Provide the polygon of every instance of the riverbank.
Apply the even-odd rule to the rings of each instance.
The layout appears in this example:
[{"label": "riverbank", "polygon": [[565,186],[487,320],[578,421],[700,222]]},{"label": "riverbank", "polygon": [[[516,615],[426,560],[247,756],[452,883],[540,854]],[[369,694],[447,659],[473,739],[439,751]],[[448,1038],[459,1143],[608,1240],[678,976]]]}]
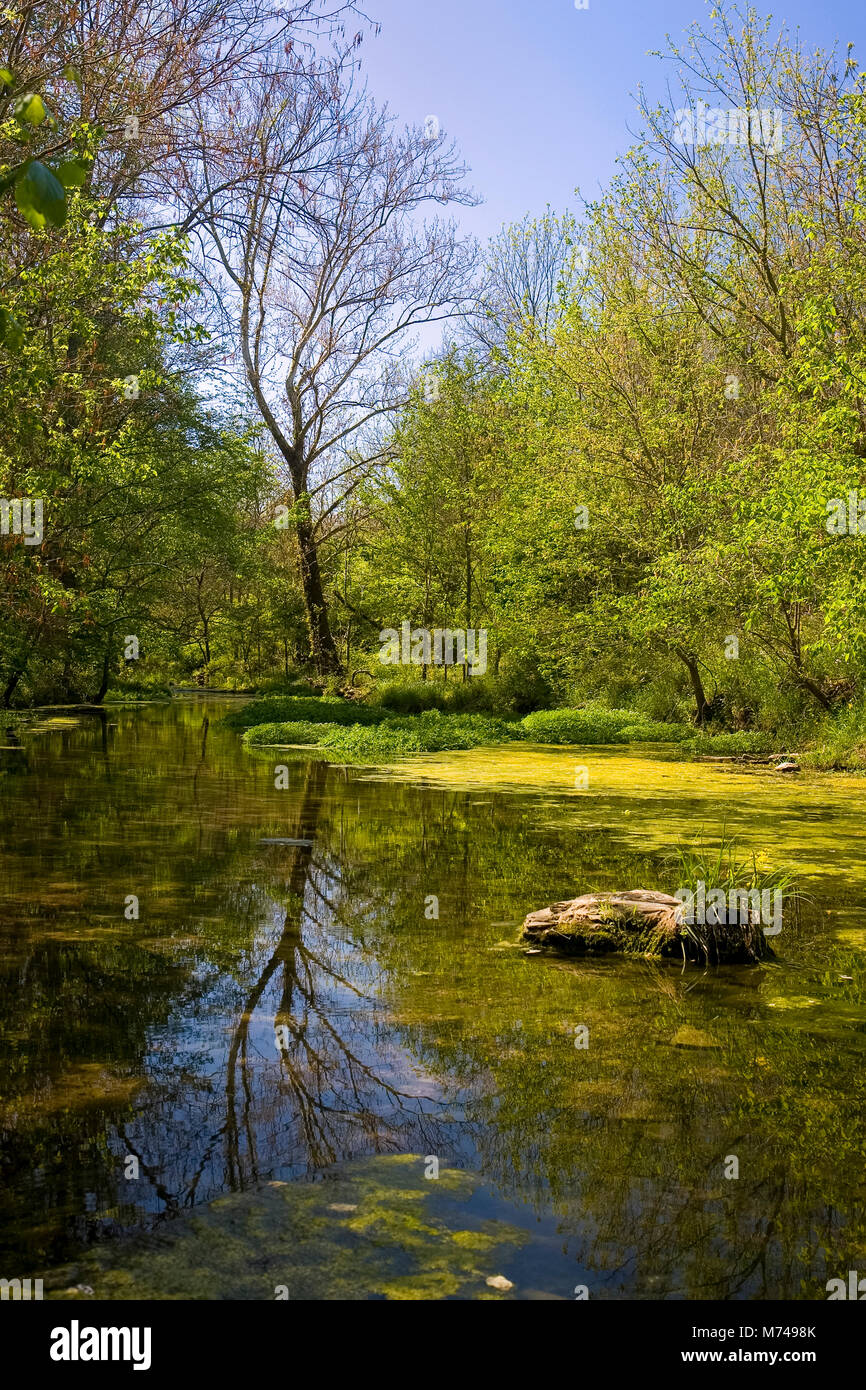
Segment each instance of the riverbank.
[{"label": "riverbank", "polygon": [[804,768],[866,772],[866,744],[826,738],[792,746],[789,740],[760,731],[706,733],[686,724],[645,720],[638,712],[589,705],[580,708],[537,711],[521,718],[482,713],[445,713],[435,708],[402,715],[380,705],[331,697],[274,697],[252,701],[229,715],[225,722],[242,734],[244,743],[251,748],[315,748],[325,758],[375,762],[425,753],[494,746],[521,741],[558,746],[588,747],[601,745],[666,744],[674,755],[691,761],[709,758],[747,765],[794,764],[788,770]]},{"label": "riverbank", "polygon": [[753,768],[795,764],[786,771],[866,773],[866,735],[861,731],[859,715],[848,711],[836,721],[828,719],[809,736],[794,737],[765,731],[707,731],[686,723],[650,721],[638,711],[590,704],[575,708],[534,711],[521,717],[512,711],[460,711],[429,708],[406,712],[371,699],[324,695],[301,683],[290,686],[291,694],[255,694],[245,691],[173,686],[109,691],[104,703],[52,704],[3,712],[5,729],[27,728],[49,717],[77,711],[104,712],[114,709],[196,697],[224,700],[234,707],[224,721],[241,735],[247,748],[316,749],[321,757],[335,761],[377,763],[428,753],[497,746],[513,742],[578,747],[654,744],[666,748],[672,757],[687,761],[711,761]]}]

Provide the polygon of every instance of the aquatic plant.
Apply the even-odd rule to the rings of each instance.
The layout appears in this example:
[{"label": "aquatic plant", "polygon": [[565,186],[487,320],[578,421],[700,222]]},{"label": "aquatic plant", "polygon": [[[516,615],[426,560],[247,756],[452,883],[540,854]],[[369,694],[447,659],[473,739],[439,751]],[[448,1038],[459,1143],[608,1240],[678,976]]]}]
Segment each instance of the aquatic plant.
[{"label": "aquatic plant", "polygon": [[272,1181],[252,1191],[225,1194],[175,1222],[160,1237],[100,1245],[84,1252],[78,1262],[45,1272],[46,1293],[49,1300],[82,1302],[82,1284],[103,1300],[207,1299],[322,1301],[378,1298],[397,1301],[457,1298],[498,1301],[513,1285],[490,1282],[528,1239],[527,1231],[505,1222],[474,1216],[468,1203],[479,1183],[477,1176],[438,1163],[435,1183],[424,1178],[428,1161],[419,1154],[370,1157],[335,1167],[319,1183]]}]

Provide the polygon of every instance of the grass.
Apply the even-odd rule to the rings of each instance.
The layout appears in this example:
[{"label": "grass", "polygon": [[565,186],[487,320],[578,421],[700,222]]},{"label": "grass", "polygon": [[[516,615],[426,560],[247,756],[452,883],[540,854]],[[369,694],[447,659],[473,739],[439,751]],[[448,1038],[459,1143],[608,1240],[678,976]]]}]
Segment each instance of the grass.
[{"label": "grass", "polygon": [[802,755],[801,761],[803,765],[821,771],[841,771],[866,773],[866,741],[849,745],[843,741],[827,740],[818,744],[812,749]]},{"label": "grass", "polygon": [[[666,859],[672,876],[678,878],[678,888],[686,888],[695,893],[701,881],[708,896],[715,889],[721,889],[729,900],[731,889],[761,893],[767,891],[781,894],[783,914],[801,899],[794,875],[785,870],[760,867],[754,850],[749,857],[741,857],[736,838],[728,835],[723,827],[718,844],[708,844],[701,838],[689,845],[679,847]],[[750,959],[758,959],[767,952],[762,926],[751,911],[747,920],[726,920],[722,922],[683,922],[682,927],[702,956],[709,961],[731,956],[732,944],[739,942]]]},{"label": "grass", "polygon": [[491,671],[464,681],[459,667],[453,670],[451,679],[420,680],[404,668],[403,674],[376,683],[374,696],[376,703],[398,714],[413,714],[436,708],[445,713],[482,713],[507,718],[548,706],[551,702],[551,691],[537,671],[502,670],[498,675]]},{"label": "grass", "polygon": [[303,744],[319,747],[331,756],[370,760],[413,754],[466,749],[508,742],[520,737],[518,726],[491,716],[462,714],[444,715],[437,711],[429,711],[416,716],[390,718],[373,724],[324,723],[307,721],[274,722],[248,729],[243,740],[250,746],[272,746],[276,744]]},{"label": "grass", "polygon": [[338,697],[300,697],[280,696],[256,700],[226,715],[223,722],[230,728],[244,730],[257,726],[299,722],[341,725],[374,725],[388,717],[388,712],[375,706],[344,700]]},{"label": "grass", "polygon": [[680,885],[691,886],[701,879],[708,889],[720,888],[727,892],[732,888],[778,890],[788,894],[792,892],[795,881],[793,876],[785,870],[760,869],[754,850],[749,857],[739,857],[737,837],[729,836],[723,828],[718,844],[710,845],[701,838],[688,845],[678,847],[668,858],[667,863],[679,876]]},{"label": "grass", "polygon": [[866,772],[866,702],[861,700],[848,705],[834,717],[824,721],[803,760],[804,764],[822,771],[845,771]]},{"label": "grass", "polygon": [[779,736],[759,731],[744,731],[729,733],[701,733],[691,738],[687,744],[689,751],[700,754],[734,755],[742,753],[753,754],[771,754],[779,752],[784,742]]},{"label": "grass", "polygon": [[320,747],[330,754],[357,759],[474,748],[521,740],[557,744],[586,744],[644,742],[680,739],[689,733],[687,726],[640,721],[633,711],[608,710],[598,706],[579,710],[542,711],[530,715],[517,723],[486,713],[450,712],[431,709],[412,714],[393,714],[381,707],[334,699],[303,699],[282,697],[255,701],[227,715],[224,722],[233,728],[245,730],[245,742],[252,747],[297,744]]},{"label": "grass", "polygon": [[538,711],[527,716],[521,721],[524,737],[533,742],[562,745],[577,745],[659,741],[677,741],[689,737],[691,730],[685,725],[645,721],[633,710],[610,709],[602,706],[588,706],[583,708]]}]

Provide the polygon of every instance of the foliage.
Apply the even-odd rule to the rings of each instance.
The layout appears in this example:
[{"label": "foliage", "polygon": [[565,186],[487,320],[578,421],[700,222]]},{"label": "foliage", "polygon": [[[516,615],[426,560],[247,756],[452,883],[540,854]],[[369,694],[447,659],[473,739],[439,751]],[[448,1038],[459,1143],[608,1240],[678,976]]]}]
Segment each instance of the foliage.
[{"label": "foliage", "polygon": [[520,738],[519,726],[488,716],[464,714],[443,715],[438,711],[428,711],[414,717],[390,718],[376,724],[303,722],[272,723],[250,728],[244,736],[244,741],[253,746],[280,744],[315,744],[331,755],[354,760],[373,760],[416,753],[466,749],[508,742]]},{"label": "foliage", "polygon": [[705,733],[691,739],[687,745],[690,750],[699,754],[709,754],[726,755],[771,753],[779,750],[780,742],[778,738],[764,732],[737,732],[735,733]]},{"label": "foliage", "polygon": [[310,697],[279,696],[253,701],[226,715],[223,722],[230,728],[245,729],[262,724],[292,721],[340,725],[345,724],[375,725],[387,717],[387,711],[375,707],[331,697],[320,698]]},{"label": "foliage", "polygon": [[611,709],[596,705],[578,709],[566,709],[534,712],[520,722],[526,738],[539,743],[562,744],[596,744],[679,740],[687,736],[691,731],[684,725],[644,721],[636,717],[635,711]]}]

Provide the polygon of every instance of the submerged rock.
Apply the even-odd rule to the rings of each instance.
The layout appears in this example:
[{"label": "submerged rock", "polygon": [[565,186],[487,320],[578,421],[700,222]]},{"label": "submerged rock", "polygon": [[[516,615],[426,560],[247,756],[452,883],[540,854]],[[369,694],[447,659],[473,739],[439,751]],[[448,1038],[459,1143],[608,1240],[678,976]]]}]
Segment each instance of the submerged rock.
[{"label": "submerged rock", "polygon": [[727,963],[755,961],[771,954],[766,938],[754,916],[743,922],[725,922],[702,925],[686,923],[683,919],[683,904],[679,899],[662,892],[639,889],[635,890],[585,894],[574,899],[556,903],[528,915],[523,923],[522,938],[538,946],[551,947],[568,954],[604,954],[617,952],[636,955],[667,956]]}]

